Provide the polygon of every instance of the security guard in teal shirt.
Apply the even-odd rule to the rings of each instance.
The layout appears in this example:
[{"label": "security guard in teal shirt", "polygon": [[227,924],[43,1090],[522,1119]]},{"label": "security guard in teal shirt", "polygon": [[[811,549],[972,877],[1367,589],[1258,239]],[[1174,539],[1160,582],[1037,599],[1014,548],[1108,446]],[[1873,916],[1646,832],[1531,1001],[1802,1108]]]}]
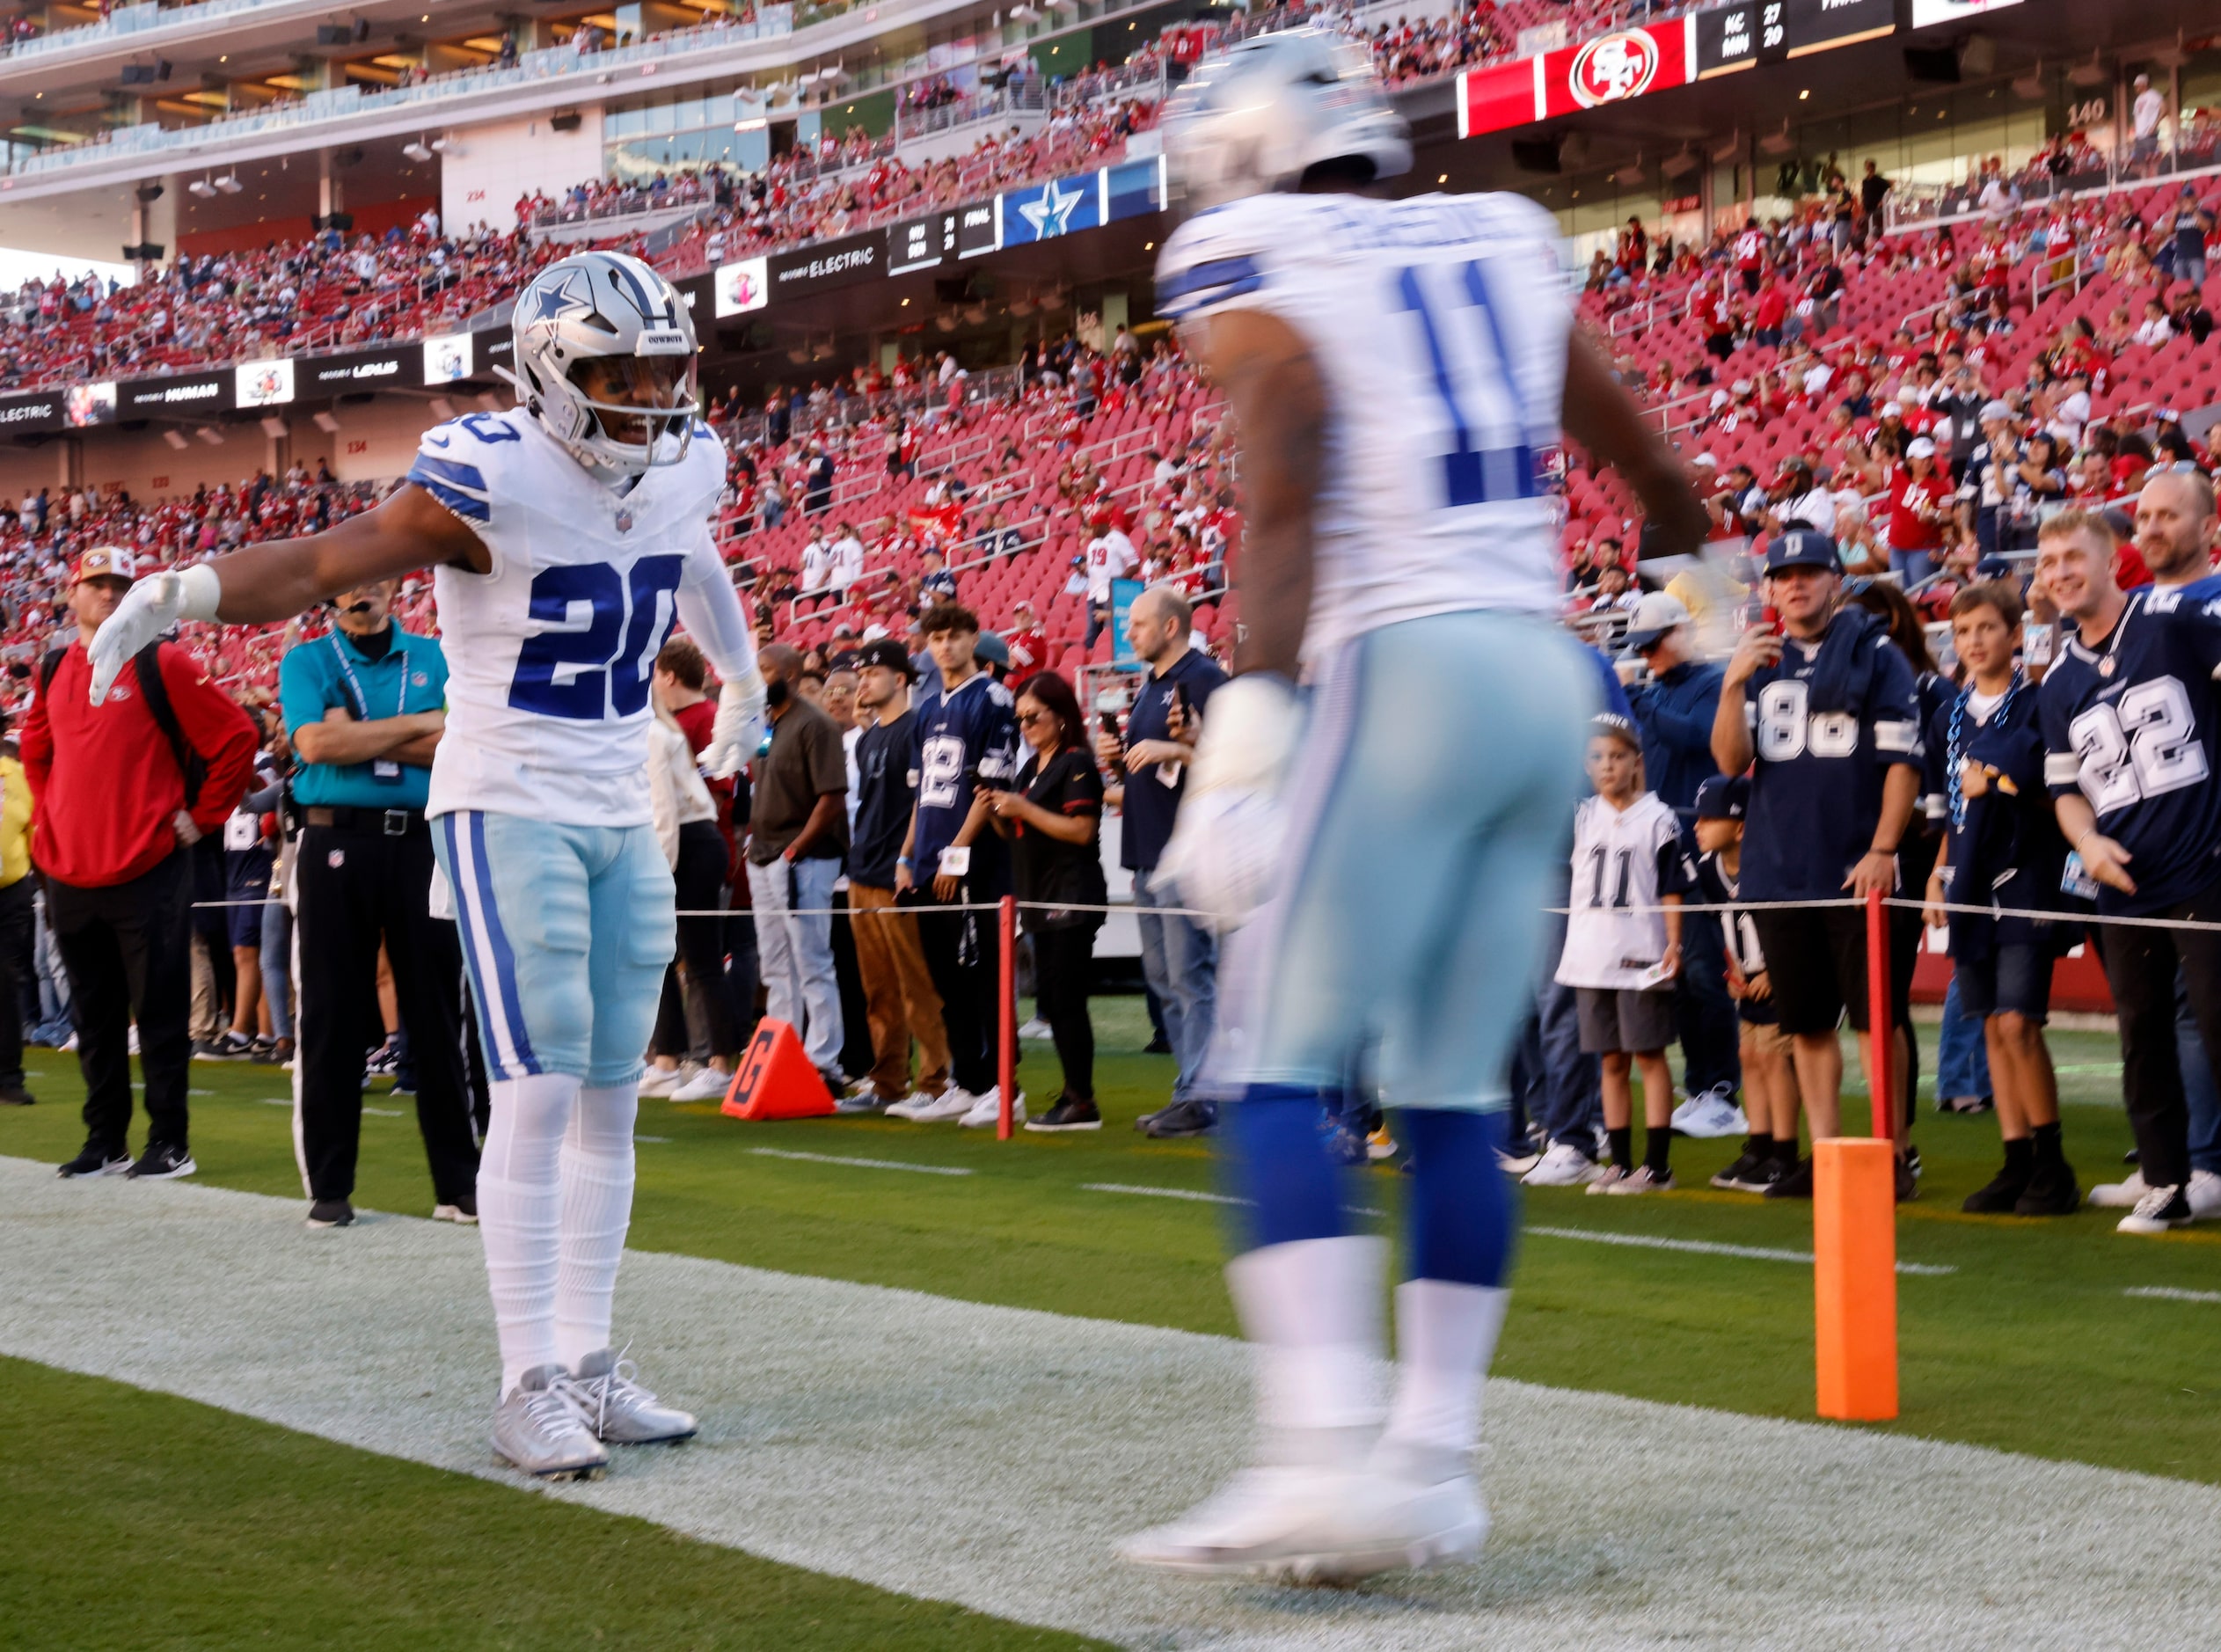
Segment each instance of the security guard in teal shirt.
[{"label": "security guard in teal shirt", "polygon": [[455,923],[429,912],[435,854],[424,813],[433,754],[443,733],[447,668],[437,640],[403,632],[390,615],[397,584],[388,580],[340,595],[335,630],[287,653],[279,679],[286,727],[300,761],[291,790],[303,824],[295,876],[300,1011],[296,1090],[296,1143],[311,1202],[311,1226],[343,1226],[352,1222],[366,1049],[379,1042],[375,998],[379,949],[384,943],[416,1074],[418,1120],[431,1166],[436,1218],[475,1223],[475,1179],[486,1114],[468,1078],[462,962]]}]

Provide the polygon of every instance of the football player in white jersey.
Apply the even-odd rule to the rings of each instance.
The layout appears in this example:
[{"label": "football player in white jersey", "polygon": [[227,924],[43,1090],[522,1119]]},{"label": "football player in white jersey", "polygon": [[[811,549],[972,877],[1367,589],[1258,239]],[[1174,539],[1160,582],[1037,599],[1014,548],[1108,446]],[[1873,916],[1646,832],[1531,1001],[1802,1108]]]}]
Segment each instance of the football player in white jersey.
[{"label": "football player in white jersey", "polygon": [[[1551,875],[1580,789],[1585,724],[1602,702],[1601,663],[1552,623],[1560,581],[1555,530],[1537,463],[1565,429],[1634,485],[1663,550],[1694,551],[1705,534],[1704,511],[1596,354],[1573,334],[1553,219],[1511,195],[1377,197],[1371,186],[1411,166],[1408,138],[1358,48],[1310,31],[1263,35],[1209,63],[1173,97],[1162,129],[1173,179],[1196,212],[1166,241],[1157,271],[1158,309],[1180,322],[1237,416],[1247,508],[1235,678],[1213,698],[1173,841],[1161,864],[1189,903],[1242,921],[1229,938],[1207,1079],[1227,1099],[1224,1130],[1248,1248],[1228,1268],[1235,1304],[1259,1356],[1260,1462],[1188,1514],[1121,1545],[1129,1560],[1177,1572],[1327,1582],[1471,1556],[1487,1528],[1471,1469],[1483,1374],[1501,1327],[1516,1214],[1497,1161],[1510,1043],[1531,997]],[[1398,1380],[1384,1408],[1372,1394],[1384,1243],[1351,1232],[1319,1112],[1356,1074],[1377,1081],[1414,1151],[1406,1280],[1395,1291]]]},{"label": "football player in white jersey", "polygon": [[593,251],[553,263],[526,287],[515,306],[516,409],[457,418],[426,432],[406,484],[376,509],[305,540],[266,544],[137,583],[102,632],[113,639],[92,662],[100,693],[139,646],[179,620],[284,621],[338,592],[430,565],[449,663],[448,725],[435,754],[427,812],[468,963],[492,1078],[492,1115],[476,1188],[502,1363],[494,1449],[519,1468],[544,1478],[595,1475],[607,1465],[606,1444],[679,1438],[695,1432],[693,1417],[657,1402],[611,1352],[611,1295],[630,1215],[637,1079],[675,935],[673,880],[654,835],[645,767],[652,664],[677,617],[715,665],[724,683],[705,768],[732,773],[760,738],[763,692],[749,626],[716,547],[710,523],[724,478],[722,445],[696,415],[695,335],[683,300],[659,274],[632,257]]}]

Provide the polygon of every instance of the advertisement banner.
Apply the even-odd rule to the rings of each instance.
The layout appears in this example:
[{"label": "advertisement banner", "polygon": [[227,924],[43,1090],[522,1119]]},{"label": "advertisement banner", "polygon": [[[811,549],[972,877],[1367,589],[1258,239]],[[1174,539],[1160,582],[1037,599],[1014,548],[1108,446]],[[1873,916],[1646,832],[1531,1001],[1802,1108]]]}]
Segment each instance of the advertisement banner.
[{"label": "advertisement banner", "polygon": [[[66,426],[65,395],[61,390],[0,398],[0,435],[55,430]],[[113,401],[112,385],[110,402]]]},{"label": "advertisement banner", "polygon": [[1700,79],[1764,62],[1778,62],[1889,34],[1896,29],[1895,0],[1750,0],[1696,14],[1698,73]]},{"label": "advertisement banner", "polygon": [[883,274],[886,243],[882,230],[867,234],[847,238],[794,252],[771,255],[766,263],[766,278],[770,299],[780,302],[845,286]]},{"label": "advertisement banner", "polygon": [[1634,27],[1599,36],[1577,47],[1465,73],[1459,77],[1458,108],[1460,137],[1501,130],[1689,84],[1695,77],[1696,19],[1694,15],[1653,27]]},{"label": "advertisement banner", "polygon": [[69,428],[81,428],[114,423],[118,418],[119,395],[117,384],[112,380],[71,384],[63,392],[64,421]]},{"label": "advertisement banner", "polygon": [[[230,408],[234,373],[227,368],[217,372],[177,377],[138,380],[123,384],[119,393],[113,386],[109,387],[111,404],[120,401],[120,411],[113,406],[106,417],[77,418],[72,411],[71,424],[107,423],[117,418],[137,419],[164,413],[188,415]],[[80,391],[99,390],[100,386],[73,386],[69,393],[74,398]]]},{"label": "advertisement banner", "polygon": [[759,255],[720,267],[713,274],[714,312],[719,319],[747,313],[763,308],[770,296],[766,258]]},{"label": "advertisement banner", "polygon": [[474,372],[473,336],[468,333],[425,339],[421,345],[422,382],[427,387],[470,379]]},{"label": "advertisement banner", "polygon": [[294,363],[296,391],[305,397],[330,396],[419,384],[422,353],[413,345],[384,350],[300,359]]},{"label": "advertisement banner", "polygon": [[1102,222],[1108,223],[1162,210],[1165,202],[1165,157],[1161,156],[1127,162],[1102,171]]},{"label": "advertisement banner", "polygon": [[296,385],[295,362],[290,359],[275,359],[241,363],[235,369],[234,400],[239,409],[290,404],[295,399]]},{"label": "advertisement banner", "polygon": [[1101,225],[1101,194],[1098,174],[1092,173],[1075,178],[1051,179],[1041,185],[1004,194],[997,197],[998,230],[1001,245],[1006,247],[1047,240]]}]

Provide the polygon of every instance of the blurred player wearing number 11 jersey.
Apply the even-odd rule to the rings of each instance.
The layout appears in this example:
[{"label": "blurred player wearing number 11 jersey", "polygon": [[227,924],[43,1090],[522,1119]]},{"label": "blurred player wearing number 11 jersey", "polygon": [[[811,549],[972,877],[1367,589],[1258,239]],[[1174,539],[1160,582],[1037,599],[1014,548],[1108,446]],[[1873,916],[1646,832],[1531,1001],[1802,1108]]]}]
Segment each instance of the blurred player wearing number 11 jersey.
[{"label": "blurred player wearing number 11 jersey", "polygon": [[[1601,703],[1598,664],[1552,622],[1560,586],[1554,530],[1537,464],[1566,430],[1635,486],[1665,551],[1694,551],[1705,513],[1597,356],[1573,335],[1553,220],[1514,195],[1376,197],[1374,185],[1410,167],[1408,138],[1358,48],[1310,30],[1261,36],[1206,64],[1168,105],[1163,132],[1173,182],[1193,213],[1160,253],[1157,296],[1227,396],[1238,422],[1247,508],[1236,678],[1213,698],[1174,838],[1159,866],[1188,901],[1238,925],[1229,939],[1207,1081],[1226,1098],[1227,1160],[1246,1228],[1229,1283],[1259,1361],[1260,1461],[1187,1515],[1121,1545],[1129,1560],[1175,1572],[1328,1582],[1471,1557],[1487,1529],[1468,1458],[1477,1439],[1481,1380],[1501,1327],[1516,1212],[1497,1162],[1510,1042],[1531,998],[1549,885],[1581,785],[1584,727]],[[1348,1232],[1343,1190],[1319,1129],[1322,1101],[1364,1073],[1377,1082],[1414,1152],[1406,1280],[1395,1291],[1398,1379],[1384,1411],[1372,1392],[1385,1245]]]}]

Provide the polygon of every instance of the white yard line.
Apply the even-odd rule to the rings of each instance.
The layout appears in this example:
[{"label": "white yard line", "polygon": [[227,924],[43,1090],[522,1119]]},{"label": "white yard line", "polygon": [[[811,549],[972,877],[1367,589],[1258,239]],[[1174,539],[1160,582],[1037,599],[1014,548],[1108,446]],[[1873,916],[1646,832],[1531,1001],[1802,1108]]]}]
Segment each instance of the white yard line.
[{"label": "white yard line", "polygon": [[968,1167],[933,1166],[865,1158],[839,1156],[758,1146],[749,1150],[754,1155],[813,1163],[951,1176],[970,1176],[975,1173]]},{"label": "white yard line", "polygon": [[[1603,1231],[1529,1224],[1523,1228],[1523,1233],[1566,1239],[1812,1266],[1816,1257],[1809,1252]],[[1924,1276],[1941,1276],[1957,1273],[1957,1266],[1896,1262],[1899,1274]]]},{"label": "white yard line", "polygon": [[2196,1303],[2221,1304],[2221,1290],[2201,1290],[2160,1286],[2137,1286],[2125,1289],[2122,1293],[2126,1297]]},{"label": "white yard line", "polygon": [[[630,1253],[618,1289],[618,1331],[658,1391],[702,1414],[702,1438],[683,1449],[622,1451],[608,1480],[548,1494],[815,1570],[1141,1648],[1238,1652],[1591,1652],[1599,1648],[2210,1648],[2221,1488],[1905,1437],[1497,1381],[1489,1385],[1483,1473],[1496,1524],[1481,1564],[1342,1593],[1165,1583],[1116,1566],[1107,1542],[1200,1496],[1246,1454],[1248,1378],[1244,1351],[1229,1340],[777,1274],[677,1254]],[[467,1229],[367,1211],[352,1229],[307,1232],[297,1203],[189,1183],[61,1182],[47,1166],[0,1159],[0,1351],[190,1398],[376,1451],[515,1484],[484,1444],[495,1373],[479,1239]]]},{"label": "white yard line", "polygon": [[1236,1197],[1195,1190],[1139,1185],[1104,1183],[1080,1184],[1084,1190],[1224,1205],[1242,1205],[1248,1202]]}]

